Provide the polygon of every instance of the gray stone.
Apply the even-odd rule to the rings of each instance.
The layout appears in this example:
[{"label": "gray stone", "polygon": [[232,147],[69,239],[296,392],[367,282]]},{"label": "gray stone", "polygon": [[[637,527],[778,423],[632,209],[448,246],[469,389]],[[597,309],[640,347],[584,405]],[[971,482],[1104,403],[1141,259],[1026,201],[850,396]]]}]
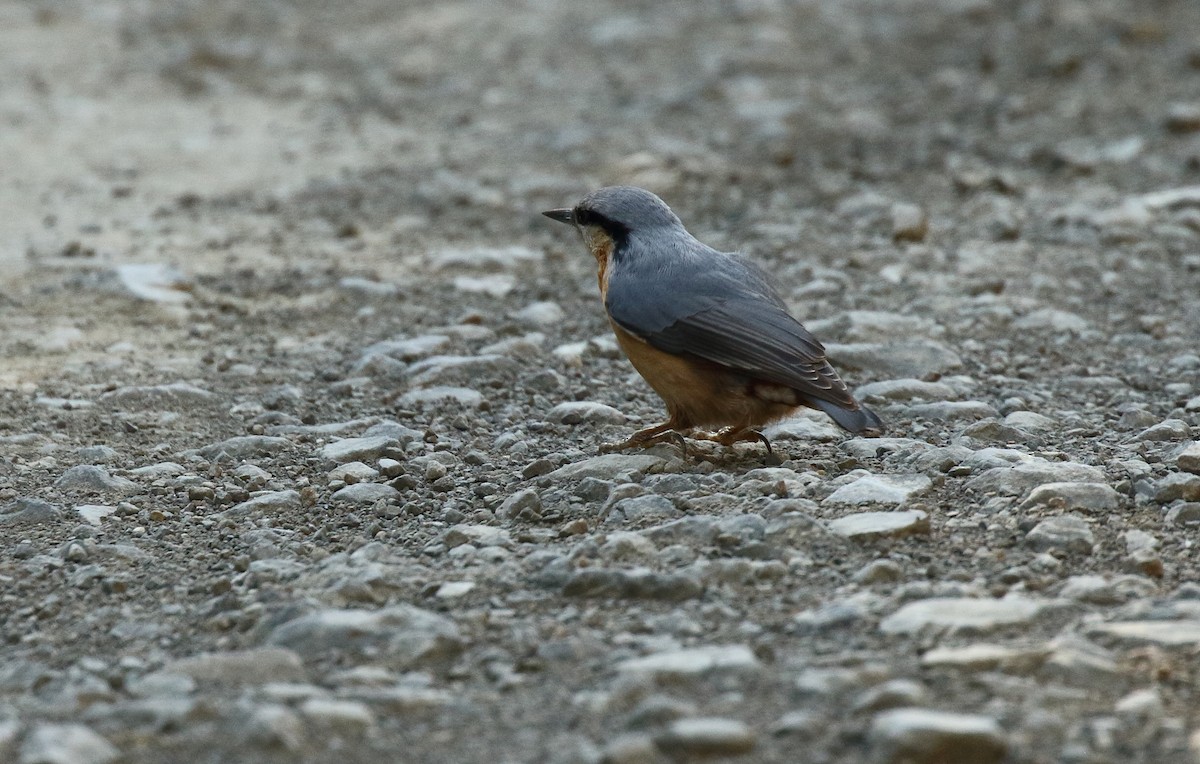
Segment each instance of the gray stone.
[{"label": "gray stone", "polygon": [[344,653],[388,665],[402,667],[454,657],[462,648],[463,643],[457,626],[447,618],[409,605],[395,605],[378,610],[334,609],[319,610],[286,622],[274,628],[267,637],[266,644],[290,648],[309,660],[330,653]]},{"label": "gray stone", "polygon": [[666,729],[655,737],[655,743],[662,752],[674,757],[710,757],[742,755],[753,751],[756,746],[756,735],[748,725],[738,720],[719,718],[684,718],[670,722]]},{"label": "gray stone", "polygon": [[18,764],[106,764],[117,759],[120,753],[112,744],[86,726],[78,724],[50,724],[44,723],[36,726],[28,733],[21,747]]},{"label": "gray stone", "polygon": [[867,585],[899,582],[903,577],[903,570],[897,562],[887,559],[879,559],[869,563],[854,574],[853,581],[858,584]]},{"label": "gray stone", "polygon": [[223,517],[236,517],[258,513],[267,513],[272,514],[298,510],[301,506],[301,499],[299,493],[293,490],[282,491],[265,493],[238,504],[220,513]]},{"label": "gray stone", "polygon": [[192,283],[190,279],[174,265],[163,263],[124,263],[114,267],[112,272],[116,282],[124,293],[131,297],[149,302],[172,304],[180,304],[191,300]]},{"label": "gray stone", "polygon": [[585,422],[592,423],[623,424],[628,418],[619,410],[601,403],[586,401],[574,401],[561,403],[555,406],[546,416],[549,421],[572,425]]},{"label": "gray stone", "polygon": [[1086,331],[1091,327],[1087,320],[1076,314],[1056,308],[1043,308],[1032,312],[1014,321],[1012,325],[1014,329],[1023,330],[1046,330],[1063,333],[1078,334]]},{"label": "gray stone", "polygon": [[998,413],[995,408],[986,403],[978,401],[940,401],[931,403],[915,404],[908,407],[906,412],[912,417],[938,421],[980,419],[997,417]]},{"label": "gray stone", "polygon": [[529,304],[514,314],[513,318],[524,324],[537,327],[549,327],[560,323],[566,314],[558,303],[550,301],[541,301]]},{"label": "gray stone", "polygon": [[660,677],[694,677],[720,673],[756,673],[764,668],[753,652],[747,645],[716,645],[668,650],[622,661],[615,667],[619,673],[636,674],[647,674]]},{"label": "gray stone", "polygon": [[[778,441],[829,442],[841,439],[845,433],[822,414],[802,412],[796,415],[770,425],[762,430],[763,434],[773,443]],[[821,419],[813,418],[818,415]]]},{"label": "gray stone", "polygon": [[363,297],[378,297],[383,298],[394,297],[399,294],[399,288],[397,284],[358,277],[344,277],[338,283],[339,289]]},{"label": "gray stone", "polygon": [[1043,432],[1055,429],[1058,425],[1057,421],[1049,417],[1030,411],[1013,411],[1002,420],[1005,425],[1021,430],[1034,433]]},{"label": "gray stone", "polygon": [[394,439],[402,446],[406,446],[414,442],[422,442],[425,432],[411,428],[392,420],[383,420],[374,423],[363,432],[362,437],[370,438],[379,437],[386,437]]},{"label": "gray stone", "polygon": [[1200,620],[1166,620],[1162,621],[1131,621],[1096,624],[1088,628],[1088,636],[1108,637],[1124,643],[1170,647],[1182,646],[1193,647],[1200,646]]},{"label": "gray stone", "polygon": [[473,382],[513,371],[516,367],[516,361],[505,356],[491,354],[475,356],[431,356],[416,362],[409,368],[410,382],[414,387],[424,387],[436,385],[457,384],[468,381]]},{"label": "gray stone", "polygon": [[497,516],[503,519],[515,519],[525,512],[529,512],[540,516],[543,508],[541,500],[537,491],[533,489],[523,489],[506,498],[496,511]]},{"label": "gray stone", "polygon": [[246,650],[198,654],[169,662],[161,669],[164,673],[185,675],[197,681],[221,685],[257,685],[272,682],[298,682],[306,680],[306,673],[299,655],[292,650],[276,647],[262,647]]},{"label": "gray stone", "polygon": [[905,707],[914,707],[926,702],[928,693],[925,687],[918,682],[910,679],[895,679],[870,688],[861,693],[853,702],[852,709],[854,713],[874,713],[889,709]]},{"label": "gray stone", "polygon": [[1119,509],[1120,495],[1110,486],[1104,483],[1078,482],[1055,482],[1043,484],[1032,490],[1021,506],[1022,510],[1038,506],[1043,506],[1067,511],[1080,510],[1095,512],[1111,512]]},{"label": "gray stone", "polygon": [[911,378],[877,381],[856,388],[855,395],[862,400],[877,400],[900,401],[919,399],[930,401],[943,401],[957,397],[956,391],[947,384],[939,382],[928,382]]},{"label": "gray stone", "polygon": [[75,512],[84,520],[90,524],[96,526],[100,526],[104,517],[106,517],[116,512],[116,507],[104,505],[92,505],[79,505],[75,507]]},{"label": "gray stone", "polygon": [[617,501],[608,511],[605,520],[605,524],[627,524],[661,520],[679,517],[682,513],[671,500],[659,495],[652,494],[627,498]]},{"label": "gray stone", "polygon": [[1200,475],[1180,473],[1170,473],[1154,483],[1153,492],[1154,500],[1161,503],[1168,503],[1174,501],[1181,500],[1189,502],[1200,501]]},{"label": "gray stone", "polygon": [[357,483],[340,489],[331,496],[332,501],[355,504],[373,504],[379,500],[389,501],[399,499],[401,495],[399,491],[390,485],[381,483]]},{"label": "gray stone", "polygon": [[694,577],[679,573],[656,573],[650,570],[637,568],[633,569],[585,568],[571,574],[562,589],[565,596],[592,598],[643,599],[669,601],[680,601],[694,598],[703,593],[703,586]]},{"label": "gray stone", "polygon": [[987,418],[969,425],[962,430],[961,435],[975,441],[987,443],[1040,443],[1041,439],[1019,429],[1005,425],[993,418]]},{"label": "gray stone", "polygon": [[374,726],[374,713],[363,703],[351,700],[316,697],[305,700],[298,708],[302,717],[310,724],[336,734],[357,738],[370,733]]},{"label": "gray stone", "polygon": [[100,396],[97,401],[119,407],[161,409],[187,408],[197,406],[211,406],[221,401],[220,397],[210,391],[182,382],[161,385],[122,387]]},{"label": "gray stone", "polygon": [[1037,524],[1026,536],[1026,543],[1036,550],[1043,551],[1057,550],[1081,554],[1091,554],[1094,542],[1094,536],[1088,523],[1081,518],[1071,515],[1062,515],[1048,518]]},{"label": "gray stone", "polygon": [[1173,506],[1168,510],[1164,520],[1171,525],[1193,525],[1200,524],[1200,502],[1183,502]]},{"label": "gray stone", "polygon": [[927,512],[916,510],[908,511],[856,513],[830,521],[828,528],[835,533],[853,540],[867,540],[884,537],[899,537],[915,534],[929,533],[930,527]]},{"label": "gray stone", "polygon": [[81,462],[95,464],[106,463],[111,462],[117,458],[117,453],[115,449],[105,445],[95,445],[77,449],[75,455]]},{"label": "gray stone", "polygon": [[1184,440],[1191,437],[1191,428],[1186,422],[1176,419],[1167,419],[1142,431],[1136,436],[1134,440],[1155,442],[1162,441]]},{"label": "gray stone", "polygon": [[339,480],[345,483],[371,482],[378,478],[380,471],[360,461],[353,461],[340,464],[329,471],[327,475],[330,480]]},{"label": "gray stone", "polygon": [[478,548],[498,546],[503,547],[512,547],[512,541],[508,532],[504,529],[485,525],[471,525],[459,524],[448,529],[442,537],[443,544],[449,549],[466,544],[470,544]]},{"label": "gray stone", "polygon": [[932,487],[932,481],[926,475],[868,475],[837,489],[821,503],[825,505],[834,504],[858,505],[873,504],[903,504],[913,498],[929,491]]},{"label": "gray stone", "polygon": [[287,751],[298,751],[304,744],[305,728],[298,715],[286,706],[273,703],[263,703],[242,711],[236,718],[242,721],[242,740],[238,742],[242,746],[260,747],[270,749],[281,749]]},{"label": "gray stone", "polygon": [[484,402],[484,397],[479,391],[469,388],[445,386],[437,386],[429,388],[409,391],[397,399],[397,404],[402,407],[423,408],[439,404],[453,403],[457,405],[475,409],[480,408]]},{"label": "gray stone", "polygon": [[956,597],[924,599],[908,603],[881,622],[880,629],[887,634],[913,634],[926,628],[943,629],[951,632],[982,633],[1006,627],[1027,624],[1047,606],[1047,601],[1014,596],[1001,599],[991,599]]},{"label": "gray stone", "polygon": [[1195,474],[1200,474],[1200,442],[1195,442],[1186,446],[1177,453],[1176,458],[1176,466],[1182,471]]},{"label": "gray stone", "polygon": [[891,377],[907,377],[922,378],[928,375],[948,372],[962,367],[962,360],[955,352],[936,342],[929,340],[913,340],[878,343],[826,344],[827,355],[835,367],[859,369]]},{"label": "gray stone", "polygon": [[1001,762],[1008,754],[1008,744],[1001,729],[995,720],[988,717],[921,708],[901,708],[882,712],[873,719],[868,737],[877,761],[889,764],[946,764],[953,762],[976,764],[991,764]]},{"label": "gray stone", "polygon": [[388,450],[400,446],[399,441],[383,434],[367,437],[347,438],[328,444],[321,449],[320,455],[325,461],[337,464],[342,464],[347,462],[377,460]]},{"label": "gray stone", "polygon": [[59,507],[38,499],[20,498],[0,508],[0,527],[16,528],[29,527],[58,522],[63,518]]},{"label": "gray stone", "polygon": [[588,477],[605,480],[613,480],[625,473],[632,472],[648,473],[659,469],[666,463],[663,458],[648,454],[605,454],[562,466],[545,476],[546,479],[553,481],[578,481]]},{"label": "gray stone", "polygon": [[386,356],[406,362],[410,362],[426,356],[440,349],[449,343],[450,339],[447,335],[434,334],[407,338],[399,338],[387,340],[372,344],[361,352],[364,357],[377,354]]},{"label": "gray stone", "polygon": [[235,460],[241,460],[260,455],[271,455],[291,446],[291,441],[283,437],[260,435],[237,436],[187,453],[194,454],[209,460],[219,459],[222,455]]},{"label": "gray stone", "polygon": [[924,240],[929,228],[929,220],[925,211],[919,205],[899,202],[891,207],[892,237],[894,241],[906,241],[919,242]]},{"label": "gray stone", "polygon": [[968,489],[983,493],[992,492],[1004,495],[1025,495],[1038,486],[1049,483],[1064,482],[1078,482],[1105,483],[1104,471],[1092,466],[1071,462],[1054,462],[1038,459],[1030,461],[1017,463],[1010,466],[994,467],[970,479],[967,483]]},{"label": "gray stone", "polygon": [[806,321],[806,325],[818,336],[836,338],[844,342],[873,342],[891,340],[907,340],[912,337],[943,334],[944,330],[930,319],[887,311],[849,310],[826,319]]},{"label": "gray stone", "polygon": [[140,490],[137,484],[127,479],[112,476],[104,468],[94,465],[78,465],[67,470],[55,483],[55,487],[61,490],[80,493],[128,496],[135,494]]},{"label": "gray stone", "polygon": [[962,646],[939,646],[924,653],[921,658],[922,666],[933,668],[953,668],[976,672],[1004,669],[1020,673],[1026,673],[1044,662],[1047,650],[1038,648],[1024,648],[983,643]]}]

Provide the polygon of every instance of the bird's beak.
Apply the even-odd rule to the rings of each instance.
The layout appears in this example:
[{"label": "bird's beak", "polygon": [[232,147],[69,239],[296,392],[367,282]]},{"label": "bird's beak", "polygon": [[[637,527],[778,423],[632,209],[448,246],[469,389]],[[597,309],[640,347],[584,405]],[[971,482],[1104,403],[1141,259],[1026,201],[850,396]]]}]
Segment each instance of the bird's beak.
[{"label": "bird's beak", "polygon": [[541,214],[551,219],[560,222],[569,224],[574,222],[574,216],[572,208],[562,208],[545,211]]}]

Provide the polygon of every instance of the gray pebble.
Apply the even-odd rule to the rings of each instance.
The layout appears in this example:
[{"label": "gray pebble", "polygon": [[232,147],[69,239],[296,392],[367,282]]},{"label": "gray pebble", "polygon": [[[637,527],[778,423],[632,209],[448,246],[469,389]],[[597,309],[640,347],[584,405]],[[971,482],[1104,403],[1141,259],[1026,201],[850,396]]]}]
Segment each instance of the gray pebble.
[{"label": "gray pebble", "polygon": [[918,600],[905,605],[882,621],[880,625],[881,631],[886,634],[914,634],[926,628],[943,629],[952,632],[983,633],[1003,627],[1027,624],[1046,607],[1047,601],[1021,597],[1009,597],[1002,599],[950,597]]},{"label": "gray pebble", "polygon": [[746,724],[738,720],[719,718],[687,718],[671,721],[666,730],[656,736],[655,741],[659,749],[671,756],[692,757],[736,756],[752,752],[756,746],[757,734]]},{"label": "gray pebble", "polygon": [[396,439],[385,435],[375,435],[355,438],[348,438],[333,442],[323,447],[320,452],[320,456],[325,460],[336,464],[341,464],[346,462],[375,460],[391,449],[399,446],[400,442]]},{"label": "gray pebble", "polygon": [[504,519],[515,519],[525,513],[540,517],[543,509],[540,496],[535,489],[523,489],[506,498],[496,511],[497,517]]},{"label": "gray pebble", "polygon": [[621,411],[607,405],[589,401],[574,401],[557,404],[547,415],[547,420],[554,422],[571,425],[585,422],[601,424],[623,424],[627,418]]},{"label": "gray pebble", "polygon": [[877,715],[872,722],[869,734],[869,739],[878,761],[890,764],[940,764],[944,762],[970,762],[974,764],[991,764],[1001,762],[1008,754],[1008,744],[998,724],[989,717],[918,708],[904,708],[886,711]]},{"label": "gray pebble", "polygon": [[484,404],[484,396],[474,389],[461,387],[436,386],[423,389],[408,391],[397,400],[397,404],[403,407],[425,408],[439,404],[452,403],[469,408],[478,409]]},{"label": "gray pebble", "polygon": [[135,494],[140,490],[137,484],[127,479],[112,476],[104,468],[94,465],[78,465],[67,470],[55,483],[55,487],[67,491],[82,493],[121,496],[129,496]]},{"label": "gray pebble", "polygon": [[117,759],[120,753],[112,744],[86,726],[79,724],[43,724],[36,726],[29,732],[21,746],[18,764],[106,764]]},{"label": "gray pebble", "polygon": [[1119,505],[1120,496],[1112,487],[1104,483],[1070,482],[1056,482],[1041,485],[1033,489],[1021,505],[1021,509],[1028,509],[1039,506],[1049,507],[1066,511],[1080,510],[1096,512],[1107,512],[1116,511]]},{"label": "gray pebble", "polygon": [[823,505],[838,504],[854,505],[877,504],[886,504],[901,505],[929,491],[932,487],[932,481],[926,475],[867,475],[837,489],[822,502]]},{"label": "gray pebble", "polygon": [[571,597],[629,599],[644,599],[674,602],[695,598],[703,593],[703,585],[693,577],[684,574],[658,573],[641,569],[630,570],[598,568],[586,568],[572,573],[563,587],[563,595]]},{"label": "gray pebble", "polygon": [[63,516],[59,507],[38,499],[20,498],[0,508],[0,527],[21,528],[58,522]]},{"label": "gray pebble", "polygon": [[401,495],[399,491],[390,485],[379,483],[357,483],[340,489],[331,496],[332,501],[355,504],[373,504],[379,500],[390,501],[399,499]]},{"label": "gray pebble", "polygon": [[1088,523],[1081,518],[1071,515],[1063,515],[1049,518],[1038,523],[1026,536],[1026,543],[1036,550],[1043,551],[1057,550],[1082,554],[1091,554],[1094,542],[1094,536]]},{"label": "gray pebble", "polygon": [[225,517],[238,517],[257,513],[274,514],[300,509],[301,503],[299,492],[292,490],[266,493],[240,503],[224,511],[220,514]]},{"label": "gray pebble", "polygon": [[378,610],[332,609],[320,610],[296,618],[276,626],[267,637],[266,644],[290,648],[309,659],[329,653],[346,653],[360,658],[367,656],[386,665],[404,667],[425,661],[451,657],[462,649],[462,639],[456,625],[443,616],[408,605],[395,605]]}]

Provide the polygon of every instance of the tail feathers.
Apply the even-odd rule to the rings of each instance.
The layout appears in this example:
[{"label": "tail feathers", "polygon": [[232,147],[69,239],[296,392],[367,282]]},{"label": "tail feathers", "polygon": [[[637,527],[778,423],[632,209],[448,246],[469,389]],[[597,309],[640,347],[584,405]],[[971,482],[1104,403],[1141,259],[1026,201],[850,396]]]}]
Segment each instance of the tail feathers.
[{"label": "tail feathers", "polygon": [[848,431],[857,434],[872,437],[881,435],[885,429],[881,419],[871,410],[860,404],[857,409],[849,409],[828,401],[813,398],[809,399],[808,403],[829,415],[839,426]]}]

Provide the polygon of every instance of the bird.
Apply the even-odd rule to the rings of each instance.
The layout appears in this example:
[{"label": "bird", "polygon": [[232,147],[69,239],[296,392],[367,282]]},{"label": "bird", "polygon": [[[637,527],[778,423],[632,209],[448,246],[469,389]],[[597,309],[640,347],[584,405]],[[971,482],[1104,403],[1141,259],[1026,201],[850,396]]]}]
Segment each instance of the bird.
[{"label": "bird", "polygon": [[761,441],[772,454],[771,444],[760,428],[806,407],[822,410],[844,430],[866,436],[881,435],[885,427],[878,416],[856,400],[826,358],[824,346],[793,316],[766,272],[741,254],[720,252],[696,240],[666,203],[650,191],[632,186],[612,186],[593,191],[572,207],[547,210],[542,215],[575,227],[596,263],[600,297],[616,341],[633,366],[666,405],[667,420],[636,432],[623,442],[603,444],[603,454],[675,440],[687,450],[684,436],[732,447],[735,443]]}]

